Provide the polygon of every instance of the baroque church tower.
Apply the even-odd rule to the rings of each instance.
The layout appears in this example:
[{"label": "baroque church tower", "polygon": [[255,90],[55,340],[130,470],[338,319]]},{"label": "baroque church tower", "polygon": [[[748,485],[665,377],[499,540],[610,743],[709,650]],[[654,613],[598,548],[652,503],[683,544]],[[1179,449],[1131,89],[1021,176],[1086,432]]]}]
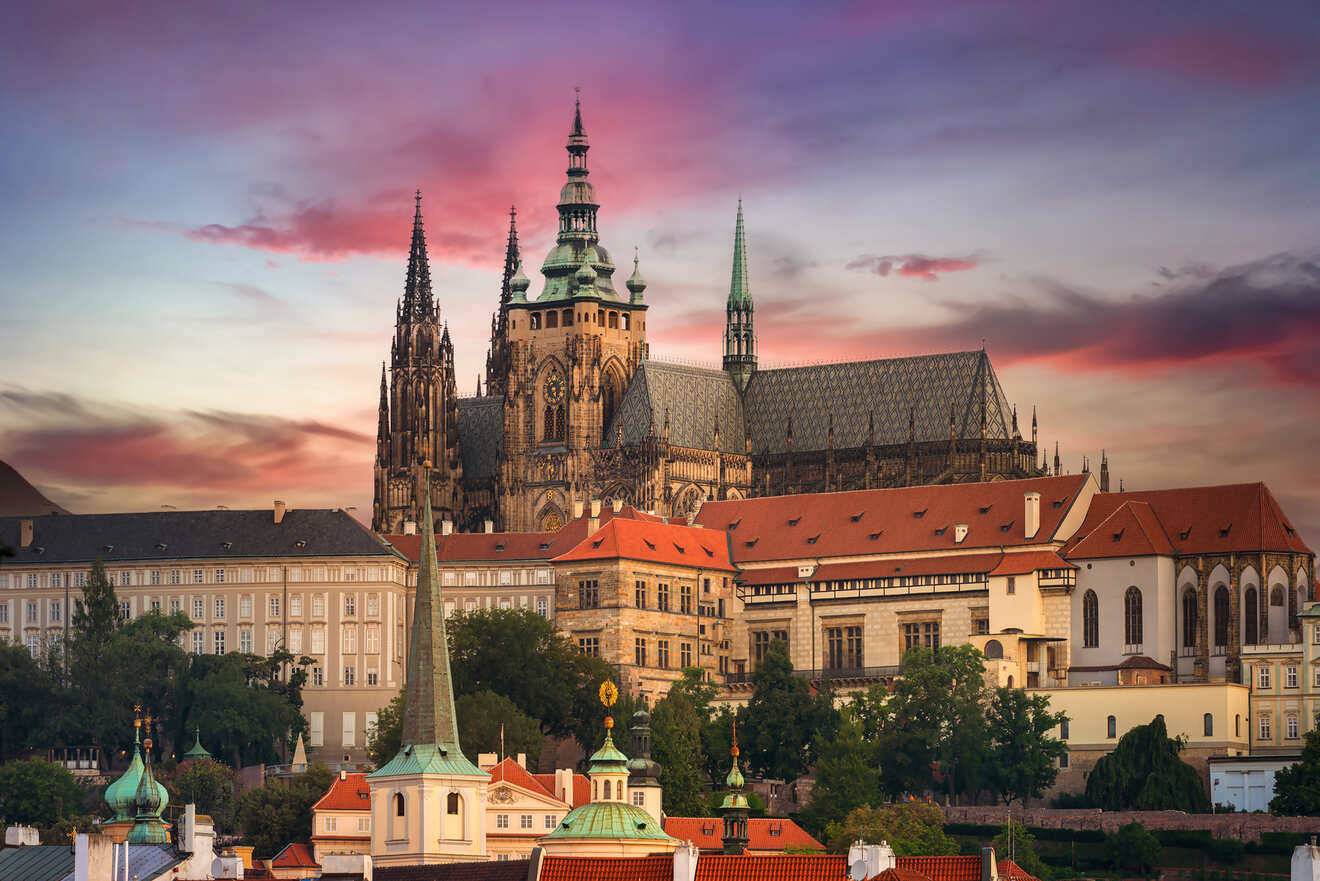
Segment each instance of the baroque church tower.
[{"label": "baroque church tower", "polygon": [[488,392],[503,392],[503,444],[497,490],[498,528],[514,531],[555,530],[571,517],[573,500],[593,491],[592,452],[604,446],[604,435],[639,364],[646,357],[644,283],[636,261],[624,296],[615,289],[615,264],[599,239],[597,220],[598,203],[587,165],[588,142],[578,102],[566,146],[569,162],[557,207],[559,217],[556,241],[540,268],[545,283],[534,299],[529,298],[530,282],[519,259],[512,225],[506,262],[508,299],[494,325],[507,327],[503,337],[492,341],[492,353],[506,351],[506,374],[488,376]]},{"label": "baroque church tower", "polygon": [[[395,335],[391,347],[388,385],[383,367],[379,408],[372,528],[381,533],[399,533],[414,530],[421,519],[424,483],[430,486],[431,506],[451,520],[462,510],[462,477],[453,346],[447,325],[442,323],[432,291],[419,190],[416,201],[404,295],[397,305]],[[432,462],[437,476],[427,482],[422,464]]]}]

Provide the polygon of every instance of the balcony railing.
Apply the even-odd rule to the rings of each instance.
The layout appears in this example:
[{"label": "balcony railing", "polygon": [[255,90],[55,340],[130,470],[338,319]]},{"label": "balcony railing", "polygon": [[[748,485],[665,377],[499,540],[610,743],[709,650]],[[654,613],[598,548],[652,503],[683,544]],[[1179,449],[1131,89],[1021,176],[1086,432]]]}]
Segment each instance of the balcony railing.
[{"label": "balcony railing", "polygon": [[[814,681],[857,680],[868,680],[879,681],[900,675],[903,669],[901,665],[846,668],[803,669],[794,671],[794,675]],[[730,673],[725,676],[726,683],[730,685],[748,683],[752,681],[754,673]]]}]

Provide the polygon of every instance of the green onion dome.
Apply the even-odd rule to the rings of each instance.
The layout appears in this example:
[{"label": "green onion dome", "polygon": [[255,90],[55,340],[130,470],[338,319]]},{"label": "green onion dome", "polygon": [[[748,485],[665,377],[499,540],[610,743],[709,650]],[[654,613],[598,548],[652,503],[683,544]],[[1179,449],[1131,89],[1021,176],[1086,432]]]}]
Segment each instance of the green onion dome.
[{"label": "green onion dome", "polygon": [[509,285],[512,293],[512,299],[516,302],[525,302],[527,298],[526,293],[530,286],[530,281],[523,269],[522,263],[520,260],[517,265],[515,273],[510,279]]},{"label": "green onion dome", "polygon": [[135,721],[135,739],[132,759],[128,768],[121,776],[107,787],[104,794],[104,799],[113,813],[113,821],[122,822],[134,819],[135,813],[135,799],[144,768],[140,750],[140,721]]}]

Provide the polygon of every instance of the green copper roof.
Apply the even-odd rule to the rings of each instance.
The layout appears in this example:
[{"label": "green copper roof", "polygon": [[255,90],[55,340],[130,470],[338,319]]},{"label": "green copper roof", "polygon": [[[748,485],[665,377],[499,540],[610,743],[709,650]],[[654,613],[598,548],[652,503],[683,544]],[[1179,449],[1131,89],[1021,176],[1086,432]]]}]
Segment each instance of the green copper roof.
[{"label": "green copper roof", "polygon": [[575,808],[567,814],[556,829],[545,837],[553,839],[625,839],[675,842],[652,816],[640,807],[618,802],[595,802]]},{"label": "green copper roof", "polygon": [[434,744],[406,745],[383,767],[367,776],[374,777],[383,777],[416,774],[440,774],[474,776],[490,776],[468,760],[461,752]]},{"label": "green copper roof", "polygon": [[726,778],[726,785],[732,789],[740,789],[744,784],[744,779],[739,767],[737,759],[735,758],[730,772]]},{"label": "green copper roof", "polygon": [[1320,603],[1316,603],[1303,610],[1298,613],[1298,617],[1320,617]]},{"label": "green copper roof", "polygon": [[457,774],[487,776],[463,756],[459,742],[444,617],[440,579],[438,575],[429,474],[424,482],[423,526],[411,639],[408,652],[407,687],[400,751],[394,758],[371,776],[386,776],[419,773]]},{"label": "green copper roof", "polygon": [[134,801],[136,811],[135,822],[127,837],[128,844],[168,844],[168,835],[160,819],[168,802],[168,794],[163,785],[156,781],[151,769],[149,752],[150,746],[150,738],[144,745],[145,760]]},{"label": "green copper roof", "polygon": [[607,730],[604,743],[590,758],[589,774],[612,773],[628,773],[627,756],[617,749],[612,740],[611,732]]},{"label": "green copper roof", "polygon": [[134,800],[143,771],[143,764],[140,751],[140,728],[135,728],[135,740],[132,760],[126,772],[107,787],[104,794],[104,799],[113,812],[113,820],[121,822],[132,820],[135,814]]},{"label": "green copper roof", "polygon": [[752,300],[749,288],[749,276],[747,267],[742,206],[739,198],[736,225],[731,284],[728,305],[732,308],[744,309],[751,306]]},{"label": "green copper roof", "polygon": [[195,742],[193,746],[183,757],[184,760],[193,760],[210,759],[214,757],[203,747],[200,741],[200,729],[198,726],[195,730]]}]

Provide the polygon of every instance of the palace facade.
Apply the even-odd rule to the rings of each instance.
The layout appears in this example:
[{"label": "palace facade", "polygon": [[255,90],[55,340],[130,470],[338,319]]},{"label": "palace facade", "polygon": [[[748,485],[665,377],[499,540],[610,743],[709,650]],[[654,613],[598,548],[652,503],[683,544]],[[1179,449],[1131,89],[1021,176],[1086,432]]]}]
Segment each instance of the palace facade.
[{"label": "palace facade", "polygon": [[458,398],[453,367],[453,345],[432,291],[419,193],[403,297],[396,307],[396,332],[380,391],[373,527],[380,533],[405,534],[419,522],[422,463],[432,462],[431,501],[437,517],[452,520],[460,531],[477,531],[487,519],[503,532],[554,531],[568,521],[575,499],[616,499],[663,516],[690,515],[704,500],[1034,477],[1049,471],[1038,459],[1036,419],[1027,440],[984,350],[777,369],[760,369],[742,207],[738,206],[721,370],[651,360],[647,339],[648,291],[635,254],[631,274],[618,289],[615,260],[601,242],[597,219],[599,204],[587,165],[589,145],[578,106],[568,140],[568,174],[559,194],[557,241],[542,263],[540,292],[532,293],[512,213],[499,300],[491,324],[484,393]]}]

